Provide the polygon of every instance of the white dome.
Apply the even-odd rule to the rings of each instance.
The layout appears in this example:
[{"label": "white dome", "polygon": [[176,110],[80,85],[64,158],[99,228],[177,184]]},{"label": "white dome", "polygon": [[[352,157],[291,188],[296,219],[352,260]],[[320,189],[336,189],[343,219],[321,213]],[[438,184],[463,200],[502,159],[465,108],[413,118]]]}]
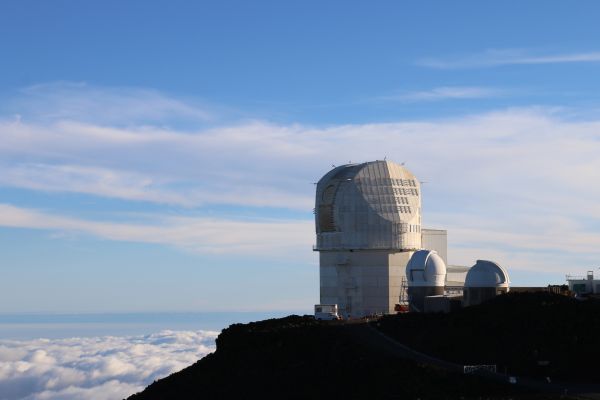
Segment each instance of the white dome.
[{"label": "white dome", "polygon": [[414,175],[403,166],[389,161],[375,161],[359,164],[348,164],[333,169],[319,180],[316,191],[315,212],[317,240],[317,249],[322,250],[374,249],[413,250],[421,248],[421,211],[420,184]]},{"label": "white dome", "polygon": [[419,250],[414,253],[407,264],[406,270],[406,274],[409,286],[419,286],[424,287],[441,286],[445,286],[446,266],[442,258],[438,255],[436,251],[430,250]]},{"label": "white dome", "polygon": [[477,260],[475,265],[467,272],[464,287],[508,287],[509,283],[510,283],[507,271],[495,262],[484,260]]}]

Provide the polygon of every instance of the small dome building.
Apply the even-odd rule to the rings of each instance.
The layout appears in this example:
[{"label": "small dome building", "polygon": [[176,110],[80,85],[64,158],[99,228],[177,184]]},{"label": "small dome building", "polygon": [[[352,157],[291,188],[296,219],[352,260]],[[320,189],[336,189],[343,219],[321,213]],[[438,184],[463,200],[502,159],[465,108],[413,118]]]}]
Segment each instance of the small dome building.
[{"label": "small dome building", "polygon": [[423,312],[425,300],[426,296],[434,296],[443,295],[444,291],[446,275],[446,266],[442,258],[434,250],[419,250],[414,253],[410,259],[406,267],[407,291],[410,311]]},{"label": "small dome building", "polygon": [[477,260],[475,265],[469,270],[466,276],[463,294],[463,302],[465,306],[469,306],[479,304],[500,294],[508,292],[510,282],[508,274],[506,270],[495,262],[486,260]]}]

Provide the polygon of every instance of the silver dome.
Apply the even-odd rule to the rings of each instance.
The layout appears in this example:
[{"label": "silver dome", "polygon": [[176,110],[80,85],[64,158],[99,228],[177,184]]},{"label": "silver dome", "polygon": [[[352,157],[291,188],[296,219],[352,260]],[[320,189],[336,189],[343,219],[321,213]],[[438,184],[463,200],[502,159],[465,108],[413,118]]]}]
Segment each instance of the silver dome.
[{"label": "silver dome", "polygon": [[409,286],[444,286],[446,274],[446,266],[442,258],[438,255],[436,251],[430,250],[419,250],[413,254],[406,267],[406,275]]},{"label": "silver dome", "polygon": [[508,287],[509,283],[510,283],[508,274],[506,270],[495,262],[484,260],[477,260],[475,265],[467,272],[465,283],[465,287]]}]

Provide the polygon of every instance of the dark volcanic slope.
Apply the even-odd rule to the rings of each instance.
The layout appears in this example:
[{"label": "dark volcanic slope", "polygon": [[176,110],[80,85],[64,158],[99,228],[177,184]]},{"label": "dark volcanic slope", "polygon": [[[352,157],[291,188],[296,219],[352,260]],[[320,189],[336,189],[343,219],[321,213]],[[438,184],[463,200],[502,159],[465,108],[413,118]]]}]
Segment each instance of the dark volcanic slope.
[{"label": "dark volcanic slope", "polygon": [[[169,399],[247,399],[255,398],[300,399],[340,398],[377,399],[540,398],[567,398],[545,394],[535,395],[519,392],[519,388],[423,365],[392,355],[394,351],[384,345],[389,342],[365,323],[316,322],[312,317],[290,317],[228,327],[217,339],[217,351],[185,369],[151,385],[142,392],[131,397],[132,400]],[[385,317],[372,325],[402,342],[426,353],[463,364],[490,363],[505,366],[515,375],[541,375],[556,378],[583,379],[589,382],[598,381],[596,363],[600,355],[597,337],[600,330],[600,310],[597,302],[580,303],[565,297],[540,294],[519,294],[503,296],[487,303],[451,314],[410,314]],[[551,362],[548,366],[538,367],[539,360]],[[576,390],[576,384],[568,387]]]},{"label": "dark volcanic slope", "polygon": [[441,370],[419,365],[411,361],[395,358],[366,343],[358,332],[368,327],[364,324],[318,323],[311,317],[290,316],[286,318],[242,325],[236,324],[223,331],[217,340],[217,351],[185,369],[151,385],[144,391],[129,398],[133,400],[166,399],[248,399],[252,398],[307,399],[331,398],[374,399],[438,399],[467,397],[480,399],[483,394],[502,397],[515,388],[488,382],[477,377],[460,375]]},{"label": "dark volcanic slope", "polygon": [[600,384],[598,361],[600,357],[600,302],[591,300],[582,302],[568,297],[546,293],[517,293],[500,296],[479,306],[470,307],[450,314],[411,314],[383,317],[377,327],[388,335],[413,348],[437,357],[462,364],[497,364],[500,372],[507,368],[509,373],[519,376],[550,377],[554,380],[577,381]]}]

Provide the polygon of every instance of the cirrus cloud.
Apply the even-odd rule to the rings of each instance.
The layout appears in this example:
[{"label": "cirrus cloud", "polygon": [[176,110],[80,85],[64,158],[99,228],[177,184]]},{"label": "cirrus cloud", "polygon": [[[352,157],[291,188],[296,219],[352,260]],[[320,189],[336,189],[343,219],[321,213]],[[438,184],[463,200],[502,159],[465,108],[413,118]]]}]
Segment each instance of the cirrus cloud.
[{"label": "cirrus cloud", "polygon": [[384,96],[378,97],[377,100],[408,102],[426,102],[448,100],[473,99],[477,99],[495,97],[506,95],[507,91],[493,88],[473,86],[443,86],[427,90],[417,91],[410,91]]},{"label": "cirrus cloud", "polygon": [[[0,225],[8,226],[82,232],[113,240],[139,241],[171,245],[200,252],[217,252],[237,249],[255,254],[286,254],[303,257],[312,242],[313,222],[310,213],[314,200],[314,183],[334,164],[365,161],[385,158],[405,163],[415,174],[428,183],[424,185],[424,224],[450,230],[450,262],[468,264],[489,251],[516,269],[557,270],[565,264],[554,255],[557,251],[584,266],[597,254],[600,226],[599,185],[589,184],[599,179],[600,161],[596,156],[600,150],[600,118],[578,118],[568,109],[527,107],[504,109],[442,119],[418,119],[393,122],[318,126],[251,120],[231,122],[205,127],[172,128],[158,124],[123,126],[75,117],[41,121],[33,117],[0,119],[0,166],[5,173],[0,176],[0,185],[50,193],[67,192],[179,207],[177,219],[159,210],[143,220],[111,222],[109,215],[102,222],[81,214],[73,218],[66,210],[26,207],[5,200]],[[225,205],[250,209],[261,218],[251,221],[237,215],[215,218],[196,217],[197,212],[214,206]],[[268,253],[267,248],[286,249]]]},{"label": "cirrus cloud", "polygon": [[[0,203],[0,226],[8,227],[40,229],[87,234],[105,239],[170,245],[188,250],[202,253],[231,254],[251,254],[255,256],[284,256],[300,246],[309,250],[312,242],[312,224],[306,221],[274,220],[234,220],[200,217],[148,216],[146,223],[96,221],[53,214]],[[312,253],[307,252],[307,257]]]},{"label": "cirrus cloud", "polygon": [[482,68],[509,65],[525,65],[548,64],[571,63],[595,63],[600,62],[600,52],[595,51],[572,53],[547,53],[545,54],[524,49],[489,49],[481,53],[473,54],[459,57],[443,59],[437,58],[426,58],[418,61],[416,64],[430,68],[443,69]]}]

